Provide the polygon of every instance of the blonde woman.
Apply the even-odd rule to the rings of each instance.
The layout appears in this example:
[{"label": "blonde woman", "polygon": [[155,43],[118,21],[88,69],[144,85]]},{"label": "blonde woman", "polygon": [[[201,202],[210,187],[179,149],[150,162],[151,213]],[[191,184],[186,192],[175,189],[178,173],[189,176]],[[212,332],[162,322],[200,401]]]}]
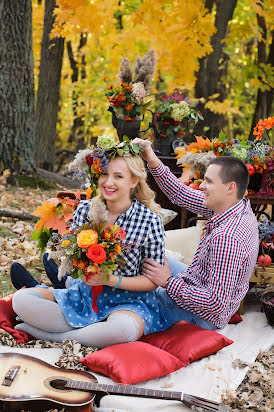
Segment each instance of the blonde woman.
[{"label": "blonde woman", "polygon": [[[57,289],[36,287],[22,290],[15,293],[13,300],[13,308],[24,323],[17,325],[17,329],[25,331],[36,338],[50,340],[59,342],[65,339],[75,339],[87,346],[95,346],[100,348],[115,344],[138,340],[142,335],[166,329],[169,325],[161,317],[155,291],[156,285],[142,275],[142,261],[146,257],[164,264],[164,228],[159,214],[159,207],[154,201],[154,194],[146,183],[146,172],[143,161],[140,156],[131,154],[130,150],[126,155],[113,157],[109,160],[107,169],[100,176],[98,182],[100,195],[94,199],[82,201],[74,213],[74,225],[81,227],[86,223],[84,217],[88,217],[91,209],[98,201],[104,202],[108,215],[108,223],[117,224],[125,230],[128,249],[124,256],[126,263],[125,268],[120,268],[110,276],[108,281],[103,283],[102,276],[98,274],[92,275],[86,284],[79,279],[68,278],[68,289]],[[103,291],[97,298],[98,314],[92,310],[92,295],[90,286],[103,285]]]}]

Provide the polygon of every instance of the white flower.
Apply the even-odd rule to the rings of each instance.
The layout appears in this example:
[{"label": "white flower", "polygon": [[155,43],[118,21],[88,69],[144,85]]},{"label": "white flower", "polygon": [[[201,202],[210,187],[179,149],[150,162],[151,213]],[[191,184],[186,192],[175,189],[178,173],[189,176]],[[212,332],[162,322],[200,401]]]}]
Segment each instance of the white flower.
[{"label": "white flower", "polygon": [[116,146],[117,144],[117,143],[113,137],[109,135],[105,134],[99,136],[97,140],[97,145],[98,147],[102,147],[104,150],[108,150]]},{"label": "white flower", "polygon": [[140,105],[144,102],[144,98],[146,97],[146,91],[143,82],[138,82],[133,84],[132,93],[133,96],[137,104]]},{"label": "white flower", "polygon": [[89,147],[91,148],[84,149],[79,151],[76,155],[74,161],[69,164],[68,169],[69,171],[82,170],[87,166],[86,157],[89,155],[93,156],[93,147]]},{"label": "white flower", "polygon": [[170,114],[172,118],[176,121],[181,121],[186,117],[189,115],[190,111],[189,105],[184,101],[179,102],[181,103],[176,103],[172,104]]}]

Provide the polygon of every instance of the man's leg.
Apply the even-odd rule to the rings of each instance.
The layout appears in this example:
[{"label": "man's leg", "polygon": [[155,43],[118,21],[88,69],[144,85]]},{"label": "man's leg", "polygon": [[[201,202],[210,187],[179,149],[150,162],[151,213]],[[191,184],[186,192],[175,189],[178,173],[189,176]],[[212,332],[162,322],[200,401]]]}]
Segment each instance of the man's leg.
[{"label": "man's leg", "polygon": [[189,266],[180,261],[173,258],[167,257],[167,258],[171,273],[173,277],[177,277],[177,274],[180,273],[180,274],[184,272],[187,268]]},{"label": "man's leg", "polygon": [[176,302],[172,300],[164,288],[158,287],[155,292],[156,292],[157,298],[159,304],[159,308],[162,316],[170,326],[174,324],[183,320],[196,325],[202,328],[211,330],[218,329],[215,325],[208,321],[204,320],[193,313],[189,311],[178,306]]}]

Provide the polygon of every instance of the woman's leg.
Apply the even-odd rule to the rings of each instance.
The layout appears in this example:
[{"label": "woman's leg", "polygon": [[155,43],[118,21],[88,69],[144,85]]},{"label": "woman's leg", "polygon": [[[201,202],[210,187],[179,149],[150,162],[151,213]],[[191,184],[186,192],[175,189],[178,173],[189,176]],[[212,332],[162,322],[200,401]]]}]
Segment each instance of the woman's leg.
[{"label": "woman's leg", "polygon": [[29,289],[23,289],[15,293],[13,297],[12,304],[14,310],[21,320],[35,327],[48,332],[65,332],[73,329],[67,322],[58,304],[54,300],[53,289],[35,288],[31,288]]},{"label": "woman's leg", "polygon": [[62,289],[66,288],[65,283],[68,275],[64,276],[59,282],[58,275],[58,267],[53,259],[48,259],[48,253],[44,253],[43,256],[43,262],[45,269],[46,273],[52,284],[55,289]]},{"label": "woman's leg", "polygon": [[25,287],[30,288],[34,287],[39,284],[23,266],[17,262],[14,262],[11,266],[10,271],[10,275],[13,286],[17,289],[20,289],[25,286]]},{"label": "woman's leg", "polygon": [[109,316],[107,320],[86,326],[86,327],[74,329],[63,333],[50,333],[32,326],[26,323],[20,324],[15,327],[17,330],[21,330],[32,335],[33,336],[38,339],[60,342],[67,339],[72,339],[76,340],[85,346],[101,348],[117,344],[136,341],[140,336],[140,331],[139,324],[136,319],[132,316],[132,312],[126,311],[118,311]]}]

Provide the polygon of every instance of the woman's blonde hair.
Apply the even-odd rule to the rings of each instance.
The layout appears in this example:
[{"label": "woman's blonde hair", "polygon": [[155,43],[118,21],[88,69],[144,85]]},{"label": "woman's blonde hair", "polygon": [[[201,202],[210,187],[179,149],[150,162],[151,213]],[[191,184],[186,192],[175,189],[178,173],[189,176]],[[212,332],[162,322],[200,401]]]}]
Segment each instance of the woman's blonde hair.
[{"label": "woman's blonde hair", "polygon": [[147,180],[147,174],[143,159],[139,155],[127,155],[122,157],[126,162],[131,172],[132,176],[138,179],[138,183],[135,188],[132,189],[131,195],[137,199],[141,203],[157,214],[160,214],[160,209],[161,209],[160,205],[155,202],[155,194],[150,188],[147,183],[146,178]]},{"label": "woman's blonde hair", "polygon": [[[140,156],[128,154],[121,157],[126,161],[126,162],[131,172],[133,178],[137,178],[138,182],[135,188],[133,188],[131,192],[131,196],[134,197],[141,203],[160,216],[160,209],[161,209],[160,205],[155,202],[155,193],[151,190],[146,181],[147,177],[147,173],[145,167],[143,159]],[[102,193],[99,193],[100,198],[103,199]]]}]

